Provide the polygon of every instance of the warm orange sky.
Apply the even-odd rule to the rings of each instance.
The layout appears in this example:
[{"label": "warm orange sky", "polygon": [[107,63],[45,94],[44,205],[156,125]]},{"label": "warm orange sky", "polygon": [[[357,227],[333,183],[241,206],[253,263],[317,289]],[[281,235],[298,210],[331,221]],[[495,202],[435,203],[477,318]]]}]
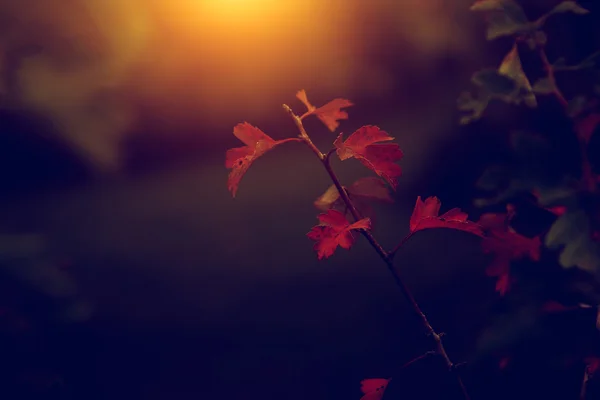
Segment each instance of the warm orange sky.
[{"label": "warm orange sky", "polygon": [[191,0],[66,0],[24,1],[0,0],[0,13],[9,17],[0,47],[9,50],[27,44],[40,45],[44,50],[23,60],[16,76],[18,92],[8,94],[8,101],[51,118],[67,141],[96,161],[108,166],[118,164],[118,152],[114,150],[136,121],[138,105],[157,110],[166,124],[185,123],[199,118],[214,126],[224,115],[239,114],[263,116],[272,110],[273,105],[292,100],[294,92],[303,87],[313,94],[316,88],[327,98],[338,97],[383,96],[411,78],[405,71],[393,70],[380,57],[398,57],[410,69],[424,71],[432,67],[431,60],[441,53],[470,54],[467,27],[478,20],[468,13],[469,0],[452,1],[431,0],[383,1],[315,0],[213,0],[209,1]]}]

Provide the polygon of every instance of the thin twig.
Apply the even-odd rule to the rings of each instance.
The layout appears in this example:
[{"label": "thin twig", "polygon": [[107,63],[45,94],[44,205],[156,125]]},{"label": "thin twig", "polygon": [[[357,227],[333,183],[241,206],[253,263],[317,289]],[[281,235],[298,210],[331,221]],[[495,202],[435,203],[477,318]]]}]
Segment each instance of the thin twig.
[{"label": "thin twig", "polygon": [[397,252],[416,232],[411,232],[402,239],[389,253],[389,255],[392,259],[394,257]]},{"label": "thin twig", "polygon": [[587,386],[589,379],[589,369],[588,365],[585,365],[584,370],[583,378],[580,393],[579,400],[586,400],[587,394]]},{"label": "thin twig", "polygon": [[437,354],[433,351],[429,351],[407,362],[400,367],[400,369],[402,369],[406,368],[415,363],[429,356]]},{"label": "thin twig", "polygon": [[[459,373],[455,365],[447,354],[440,335],[434,330],[429,321],[404,281],[396,271],[393,264],[393,254],[399,246],[391,253],[386,252],[370,232],[366,230],[360,230],[363,235],[385,263],[395,282],[419,319],[427,335],[432,337],[434,341],[436,352],[443,360],[446,366],[450,372],[454,373],[464,396],[465,400],[470,400],[470,397]],[[321,152],[314,144],[304,129],[302,121],[296,114],[294,114],[290,107],[284,104],[283,107],[295,122],[300,132],[299,136],[317,156],[328,173],[340,196],[356,221],[361,219],[360,215],[347,193],[342,186],[337,176],[330,165],[329,157],[332,153],[331,151],[326,155]]]},{"label": "thin twig", "polygon": [[545,71],[548,79],[553,89],[553,93],[561,105],[568,110],[569,104],[567,100],[556,84],[556,80],[553,67],[548,58],[544,48],[540,45],[538,48],[538,53]]},{"label": "thin twig", "polygon": [[[550,62],[543,46],[538,46],[538,53],[547,76],[547,78],[553,88],[553,94],[567,113],[569,108],[569,103],[556,83],[555,73],[554,68]],[[578,138],[582,163],[582,176],[584,187],[591,192],[596,191],[596,183],[587,152],[587,144],[584,138]]]}]

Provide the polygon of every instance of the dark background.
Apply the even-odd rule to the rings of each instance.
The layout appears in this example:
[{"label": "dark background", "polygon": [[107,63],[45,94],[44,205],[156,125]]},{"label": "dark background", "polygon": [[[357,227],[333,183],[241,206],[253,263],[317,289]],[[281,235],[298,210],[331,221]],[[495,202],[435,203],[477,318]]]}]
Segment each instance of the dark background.
[{"label": "dark background", "polygon": [[[330,260],[318,261],[305,234],[317,221],[313,202],[331,183],[312,154],[300,145],[288,144],[260,158],[242,180],[236,199],[226,191],[225,149],[241,145],[232,134],[233,125],[246,120],[277,139],[297,134],[280,105],[285,102],[300,114],[302,106],[293,95],[302,87],[316,106],[340,96],[355,102],[339,129],[348,133],[365,124],[376,124],[394,136],[404,152],[403,173],[393,205],[378,206],[374,235],[389,249],[408,232],[408,222],[416,196],[438,195],[444,210],[459,206],[476,218],[474,183],[487,163],[500,158],[506,129],[523,118],[520,110],[506,106],[492,106],[488,120],[460,128],[454,102],[476,69],[497,65],[512,44],[507,39],[486,43],[482,16],[468,12],[470,1],[354,1],[308,2],[230,1],[228,7],[193,1],[1,1],[0,6],[0,214],[3,255],[0,358],[2,398],[79,399],[250,399],[360,398],[359,381],[371,377],[395,377],[386,396],[393,398],[460,398],[454,383],[435,357],[401,370],[400,366],[431,347],[376,253],[361,239],[350,251],[338,250]],[[396,257],[396,265],[437,330],[444,331],[450,356],[457,362],[479,360],[465,366],[465,379],[475,399],[516,398],[577,398],[582,368],[567,372],[529,363],[504,375],[497,372],[497,361],[478,359],[476,341],[493,316],[497,297],[476,239],[459,231],[427,231],[412,238]],[[598,48],[598,3],[581,1],[593,14],[581,18],[566,14],[549,21],[550,59],[563,55],[573,64]],[[564,123],[551,99],[543,99],[532,120],[537,129],[554,129]],[[333,163],[344,183],[371,174],[357,162]],[[335,136],[315,119],[305,124],[316,143],[326,150]],[[527,1],[527,11],[533,19],[558,1]],[[31,240],[18,235],[38,234]]]}]

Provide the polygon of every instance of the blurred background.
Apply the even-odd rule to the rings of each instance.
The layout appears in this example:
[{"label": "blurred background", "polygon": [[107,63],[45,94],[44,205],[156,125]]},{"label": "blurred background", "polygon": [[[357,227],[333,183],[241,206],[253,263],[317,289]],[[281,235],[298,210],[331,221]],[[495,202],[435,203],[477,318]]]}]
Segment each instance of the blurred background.
[{"label": "blurred background", "polygon": [[[471,0],[285,0],[0,0],[0,349],[0,392],[3,399],[204,399],[303,399],[360,398],[360,379],[395,376],[389,398],[454,398],[456,388],[435,360],[401,371],[400,365],[428,350],[430,346],[378,256],[361,240],[349,251],[338,251],[330,260],[318,261],[305,234],[317,222],[313,201],[331,184],[311,153],[297,144],[285,145],[259,159],[243,179],[235,200],[226,189],[225,150],[242,145],[232,134],[233,125],[247,120],[277,140],[296,135],[295,126],[280,107],[283,102],[300,114],[303,106],[293,95],[302,88],[317,107],[339,96],[355,103],[339,130],[348,134],[364,124],[375,124],[394,136],[404,152],[403,175],[393,204],[379,206],[374,234],[389,249],[408,232],[408,222],[416,196],[438,195],[444,210],[458,206],[478,216],[472,204],[475,180],[503,143],[503,132],[521,116],[515,108],[493,107],[487,120],[460,128],[455,98],[469,87],[473,71],[498,65],[511,46],[510,39],[486,42],[483,17],[469,11]],[[396,262],[437,329],[447,333],[447,347],[456,361],[471,360],[476,352],[474,344],[488,322],[497,298],[476,239],[460,232],[432,231],[418,235],[397,255]],[[579,1],[593,13],[586,16],[563,15],[548,22],[551,61],[561,55],[573,64],[599,48],[600,8],[596,1]],[[523,398],[537,392],[548,371],[527,381],[501,379],[484,368],[465,372],[475,398],[499,398],[519,388]],[[339,161],[333,165],[345,183],[370,174],[361,164]],[[336,138],[316,118],[305,125],[323,151]],[[580,374],[546,385],[547,393],[571,393],[580,383]],[[532,20],[560,1],[522,1]],[[539,126],[559,125],[551,103],[535,111]]]}]

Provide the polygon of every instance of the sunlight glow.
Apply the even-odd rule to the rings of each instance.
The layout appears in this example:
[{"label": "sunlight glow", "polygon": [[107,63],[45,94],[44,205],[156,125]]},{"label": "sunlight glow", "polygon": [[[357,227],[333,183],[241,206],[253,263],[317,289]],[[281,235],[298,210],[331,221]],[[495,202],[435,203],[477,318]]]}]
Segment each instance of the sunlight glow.
[{"label": "sunlight glow", "polygon": [[255,18],[269,13],[270,11],[281,7],[286,2],[274,0],[210,0],[203,3],[196,0],[196,2],[200,4],[204,10],[214,18],[218,18],[231,21],[249,18]]},{"label": "sunlight glow", "polygon": [[[185,119],[183,112],[195,113],[194,107],[211,108],[216,119],[223,110],[241,107],[249,111],[272,110],[274,101],[318,80],[324,80],[321,88],[339,93],[348,81],[347,72],[354,63],[352,56],[361,44],[361,39],[353,34],[351,13],[335,11],[335,0],[325,8],[316,0],[187,0],[173,1],[157,0],[157,11],[165,25],[161,26],[162,43],[156,45],[147,60],[151,60],[151,68],[146,69],[143,76],[138,74],[139,86],[144,98],[153,98],[162,103],[162,99],[175,95],[185,97],[191,106],[183,108],[174,104],[171,119]],[[334,15],[337,26],[327,21]],[[161,111],[169,106],[161,104]]]}]

